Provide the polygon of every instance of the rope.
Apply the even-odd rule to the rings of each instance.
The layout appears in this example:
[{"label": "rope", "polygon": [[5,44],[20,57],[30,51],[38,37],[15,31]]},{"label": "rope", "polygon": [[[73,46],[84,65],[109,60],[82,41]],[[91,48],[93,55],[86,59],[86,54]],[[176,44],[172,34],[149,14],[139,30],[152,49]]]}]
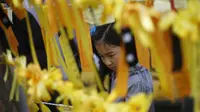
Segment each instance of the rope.
[{"label": "rope", "polygon": [[[62,104],[58,104],[46,102],[40,102],[38,103],[37,101],[37,104],[41,104],[53,106],[60,107],[62,107],[68,110],[71,110],[73,107],[74,106],[70,106]],[[36,103],[36,102],[35,101],[35,103]]]}]

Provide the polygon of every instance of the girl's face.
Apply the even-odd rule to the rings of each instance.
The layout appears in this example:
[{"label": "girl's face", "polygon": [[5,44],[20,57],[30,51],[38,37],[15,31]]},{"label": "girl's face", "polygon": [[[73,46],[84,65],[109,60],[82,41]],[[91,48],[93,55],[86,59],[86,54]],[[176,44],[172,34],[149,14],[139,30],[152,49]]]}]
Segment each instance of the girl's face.
[{"label": "girl's face", "polygon": [[116,70],[118,63],[120,52],[120,46],[113,45],[109,45],[101,42],[97,42],[95,45],[96,48],[99,55],[100,55],[101,59],[105,65],[109,68],[114,71],[116,71]]}]

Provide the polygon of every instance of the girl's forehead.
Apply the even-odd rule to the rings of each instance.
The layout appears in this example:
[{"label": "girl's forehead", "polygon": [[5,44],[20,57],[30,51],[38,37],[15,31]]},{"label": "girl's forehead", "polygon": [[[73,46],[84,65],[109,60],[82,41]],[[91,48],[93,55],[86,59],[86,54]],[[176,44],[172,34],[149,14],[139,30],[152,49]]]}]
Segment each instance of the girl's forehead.
[{"label": "girl's forehead", "polygon": [[112,52],[119,51],[117,49],[121,47],[118,46],[104,43],[100,42],[102,43],[97,43],[95,44],[97,51],[103,53],[104,54],[108,52]]}]

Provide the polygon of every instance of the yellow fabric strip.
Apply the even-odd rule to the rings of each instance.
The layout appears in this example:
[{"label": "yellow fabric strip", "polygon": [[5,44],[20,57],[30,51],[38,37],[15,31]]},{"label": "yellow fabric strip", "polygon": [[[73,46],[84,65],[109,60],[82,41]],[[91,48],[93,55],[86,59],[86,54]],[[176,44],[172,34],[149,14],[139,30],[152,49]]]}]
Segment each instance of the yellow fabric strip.
[{"label": "yellow fabric strip", "polygon": [[127,63],[125,59],[126,59],[125,56],[125,50],[123,46],[121,46],[120,55],[120,57],[117,70],[116,83],[116,88],[117,92],[120,97],[125,97],[127,93],[128,81],[128,77],[129,75],[128,70],[129,68]]},{"label": "yellow fabric strip", "polygon": [[[85,68],[82,68],[87,70],[87,67],[89,68],[89,71],[93,72],[95,77],[96,77],[97,84],[100,90],[103,91],[104,91],[103,88],[101,81],[99,78],[98,72],[97,71],[93,62],[93,59],[91,53],[93,51],[88,51],[91,49],[90,45],[92,44],[88,43],[92,41],[88,40],[90,37],[89,38],[87,32],[89,32],[89,29],[88,31],[86,27],[85,29],[85,23],[84,25],[83,19],[79,11],[80,11],[75,5],[71,5],[73,6],[72,9],[74,14],[75,20],[76,28],[75,28],[77,36],[77,40],[82,40],[80,41],[82,42],[78,41],[79,46],[79,50],[81,49],[82,51],[79,53],[84,53],[84,54],[80,54],[80,56],[83,56],[84,55],[84,61],[88,64],[86,68],[85,66],[83,66],[83,64],[86,65],[85,63],[81,63],[83,67]],[[82,50],[87,50],[87,53],[86,51],[82,52],[84,51]],[[73,3],[72,0],[71,3]],[[80,48],[81,45],[82,48]],[[82,58],[83,60],[83,57]]]},{"label": "yellow fabric strip", "polygon": [[68,79],[73,82],[76,86],[81,87],[83,87],[83,84],[79,78],[80,77],[76,77],[73,72],[72,69],[71,69],[68,67],[66,65],[60,53],[59,48],[56,41],[56,38],[53,38],[54,45],[53,43],[55,50],[56,48],[56,54],[58,55],[58,59],[61,64],[61,65],[64,69],[64,71],[67,75]]},{"label": "yellow fabric strip", "polygon": [[[70,47],[69,42],[65,34],[62,34],[60,38],[60,43],[62,50],[65,60],[65,62],[67,66],[67,67],[70,71],[72,73],[66,75],[70,78],[69,79],[77,81],[79,80],[79,83],[81,83],[80,73],[79,72],[76,62],[74,58],[73,53]],[[61,31],[62,33],[65,31]]]}]

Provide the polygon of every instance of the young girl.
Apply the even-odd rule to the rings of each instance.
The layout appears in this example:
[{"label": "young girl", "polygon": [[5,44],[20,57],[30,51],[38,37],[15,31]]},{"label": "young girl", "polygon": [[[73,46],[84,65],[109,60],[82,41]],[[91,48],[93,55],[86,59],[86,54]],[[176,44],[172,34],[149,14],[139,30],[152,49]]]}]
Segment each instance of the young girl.
[{"label": "young girl", "polygon": [[[97,26],[95,32],[93,32],[92,39],[93,43],[94,51],[96,54],[100,59],[100,76],[103,82],[103,80],[105,76],[105,74],[109,74],[110,78],[110,86],[108,90],[109,92],[114,88],[115,84],[116,69],[117,67],[120,54],[120,51],[121,37],[114,29],[113,27],[114,23],[110,23],[112,24],[106,24],[101,26]],[[136,64],[135,64],[133,68],[132,66],[129,70],[128,88],[128,92],[126,97],[124,98],[118,98],[116,102],[124,101],[128,101],[130,97],[138,93],[142,93],[141,92],[148,94],[153,92],[152,79],[150,72],[144,67],[139,64],[137,59],[135,46],[133,46],[134,51],[135,55],[134,59]],[[151,111],[155,110],[152,107]]]}]

